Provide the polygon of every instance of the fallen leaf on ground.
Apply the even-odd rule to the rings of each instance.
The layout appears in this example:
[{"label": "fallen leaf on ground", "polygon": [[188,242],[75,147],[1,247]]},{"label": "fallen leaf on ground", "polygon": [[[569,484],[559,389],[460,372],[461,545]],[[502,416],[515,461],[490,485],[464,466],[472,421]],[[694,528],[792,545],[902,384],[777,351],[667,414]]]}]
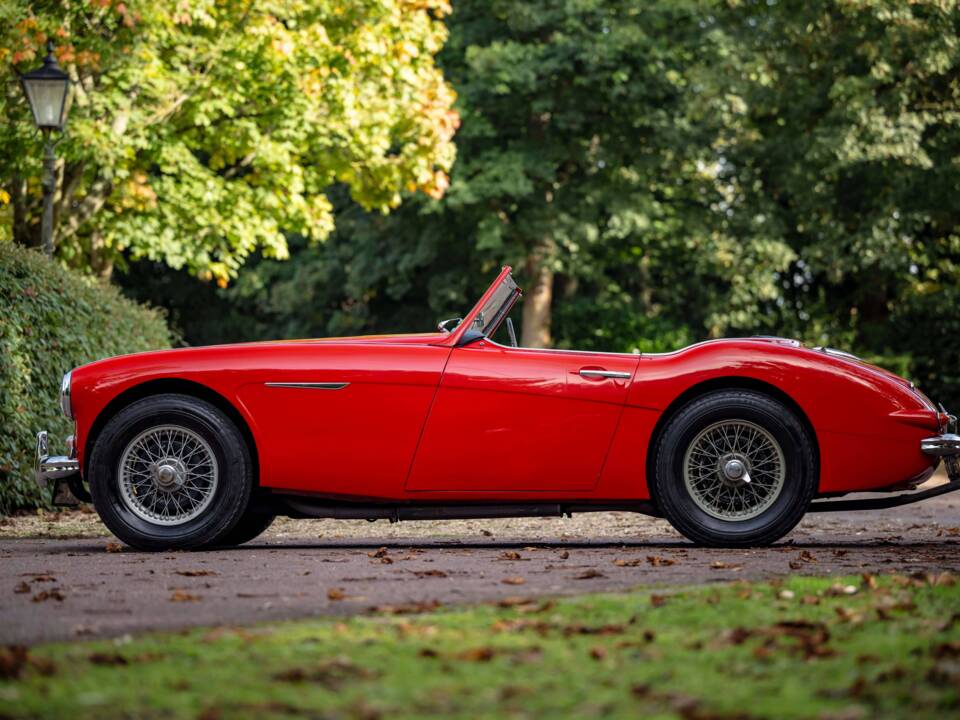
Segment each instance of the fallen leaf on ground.
[{"label": "fallen leaf on ground", "polygon": [[853,585],[844,585],[836,583],[825,591],[825,595],[833,597],[838,596],[853,595],[858,592],[858,588]]},{"label": "fallen leaf on ground", "polygon": [[729,564],[723,561],[715,561],[710,565],[711,569],[722,569],[739,570],[742,566],[739,564]]},{"label": "fallen leaf on ground", "polygon": [[518,561],[523,559],[521,553],[514,551],[504,551],[499,557],[500,560]]},{"label": "fallen leaf on ground", "polygon": [[368,557],[373,558],[382,558],[388,555],[388,549],[386,546],[382,546],[375,551],[367,553]]},{"label": "fallen leaf on ground", "polygon": [[56,673],[57,667],[56,663],[48,658],[42,657],[31,657],[29,663],[33,670],[39,674],[46,677],[52,676]]},{"label": "fallen leaf on ground", "polygon": [[534,598],[525,596],[509,596],[502,599],[496,603],[501,607],[505,608],[514,607],[535,603],[536,601]]},{"label": "fallen leaf on ground", "polygon": [[116,542],[108,542],[105,547],[106,552],[115,553],[122,552],[123,548],[123,544]]},{"label": "fallen leaf on ground", "polygon": [[310,682],[318,683],[330,689],[336,689],[347,681],[359,679],[370,679],[379,675],[375,671],[357,665],[345,657],[331,659],[308,668],[298,667],[279,672],[272,676],[276,680],[295,683]]},{"label": "fallen leaf on ground", "polygon": [[656,556],[647,556],[646,561],[652,566],[658,567],[659,566],[670,566],[675,564],[674,560],[662,557]]},{"label": "fallen leaf on ground", "polygon": [[215,571],[202,569],[194,569],[190,570],[175,570],[175,574],[187,577],[197,577],[218,575]]},{"label": "fallen leaf on ground", "polygon": [[54,600],[61,602],[66,598],[59,588],[51,588],[53,589],[41,591],[33,596],[32,601],[35,602],[43,602],[49,600]]},{"label": "fallen leaf on ground", "polygon": [[489,662],[494,657],[495,651],[489,647],[481,647],[477,648],[472,648],[464,650],[456,655],[457,659],[476,662]]},{"label": "fallen leaf on ground", "polygon": [[345,591],[341,588],[330,588],[327,592],[327,596],[328,600],[335,601],[339,601],[345,599],[346,595]]},{"label": "fallen leaf on ground", "polygon": [[129,664],[128,658],[118,653],[100,652],[94,652],[87,657],[88,661],[93,664],[97,665],[116,666],[123,666]]},{"label": "fallen leaf on ground", "polygon": [[170,602],[196,602],[201,600],[201,597],[184,590],[174,590],[169,599]]},{"label": "fallen leaf on ground", "polygon": [[603,573],[595,569],[591,568],[580,573],[574,576],[575,579],[590,579],[604,577],[606,576]]},{"label": "fallen leaf on ground", "polygon": [[448,576],[447,573],[441,570],[428,570],[424,571],[413,571],[416,576],[421,578],[428,577],[437,577],[444,578]]},{"label": "fallen leaf on ground", "polygon": [[14,645],[4,648],[0,648],[0,679],[15,679],[19,678],[29,658],[29,651],[24,645]]},{"label": "fallen leaf on ground", "polygon": [[592,659],[597,660],[602,660],[606,658],[608,653],[605,647],[600,646],[596,646],[591,649],[589,654]]},{"label": "fallen leaf on ground", "polygon": [[374,612],[377,612],[394,615],[417,614],[422,613],[431,612],[441,607],[441,602],[434,600],[396,604],[387,604],[375,606],[370,609]]},{"label": "fallen leaf on ground", "polygon": [[565,550],[560,553],[558,557],[561,559],[568,559],[570,556],[570,552]]},{"label": "fallen leaf on ground", "polygon": [[502,579],[501,582],[502,584],[513,585],[520,585],[526,582],[524,578],[520,576],[510,576]]},{"label": "fallen leaf on ground", "polygon": [[623,634],[626,630],[625,626],[621,624],[611,624],[592,626],[594,625],[584,625],[577,623],[568,625],[563,628],[563,633],[565,636],[580,635],[618,635]]},{"label": "fallen leaf on ground", "polygon": [[660,607],[664,605],[667,600],[666,596],[655,594],[650,595],[650,602],[653,607]]},{"label": "fallen leaf on ground", "polygon": [[30,586],[26,582],[22,581],[17,585],[16,585],[13,591],[15,593],[21,594],[30,592]]},{"label": "fallen leaf on ground", "polygon": [[862,622],[863,618],[862,614],[845,607],[840,606],[834,608],[835,613],[840,621],[845,623],[856,624]]}]

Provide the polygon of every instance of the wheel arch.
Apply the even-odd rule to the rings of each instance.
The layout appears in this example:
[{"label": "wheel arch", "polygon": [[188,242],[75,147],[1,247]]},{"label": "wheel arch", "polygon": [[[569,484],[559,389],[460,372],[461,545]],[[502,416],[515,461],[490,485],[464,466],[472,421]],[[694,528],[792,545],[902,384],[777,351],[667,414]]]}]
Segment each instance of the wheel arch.
[{"label": "wheel arch", "polygon": [[807,431],[813,444],[817,474],[817,483],[819,487],[821,468],[821,459],[819,441],[814,427],[807,414],[795,399],[781,389],[770,383],[754,378],[742,376],[723,376],[709,379],[691,386],[675,398],[661,414],[653,429],[648,446],[646,465],[646,474],[649,479],[654,471],[655,450],[665,427],[671,418],[688,403],[711,392],[726,390],[752,390],[769,396],[781,402],[794,411]]},{"label": "wheel arch", "polygon": [[[155,395],[173,393],[191,396],[208,402],[226,414],[239,430],[250,452],[254,473],[254,487],[259,486],[260,466],[257,445],[249,425],[245,418],[226,397],[202,383],[178,378],[161,378],[147,381],[128,388],[116,396],[103,408],[92,423],[84,443],[84,461],[88,464],[93,446],[106,423],[123,409],[138,400]],[[88,472],[85,466],[84,475]]]}]

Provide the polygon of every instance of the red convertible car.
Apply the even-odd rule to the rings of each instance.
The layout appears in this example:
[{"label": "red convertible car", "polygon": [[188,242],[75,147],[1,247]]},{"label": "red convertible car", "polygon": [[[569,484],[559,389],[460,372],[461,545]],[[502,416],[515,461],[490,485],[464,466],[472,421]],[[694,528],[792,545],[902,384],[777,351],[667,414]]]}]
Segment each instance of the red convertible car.
[{"label": "red convertible car", "polygon": [[[960,437],[955,434],[955,418],[936,406],[909,382],[842,352],[769,337],[707,341],[663,355],[518,348],[508,315],[522,293],[506,267],[465,318],[442,322],[433,333],[257,343],[160,351],[107,359],[68,371],[61,386],[61,407],[76,424],[65,456],[48,456],[46,432],[38,436],[37,478],[59,503],[90,498],[108,528],[127,544],[147,550],[235,545],[255,538],[278,516],[393,520],[517,516],[559,516],[575,512],[623,510],[662,516],[693,542],[717,546],[765,545],[786,535],[808,511],[891,507],[960,488]],[[931,475],[944,457],[950,481],[932,489],[893,495],[892,491],[915,488]],[[844,494],[864,491],[887,493],[870,499],[835,499]],[[492,339],[501,324],[508,332],[509,346]]]}]

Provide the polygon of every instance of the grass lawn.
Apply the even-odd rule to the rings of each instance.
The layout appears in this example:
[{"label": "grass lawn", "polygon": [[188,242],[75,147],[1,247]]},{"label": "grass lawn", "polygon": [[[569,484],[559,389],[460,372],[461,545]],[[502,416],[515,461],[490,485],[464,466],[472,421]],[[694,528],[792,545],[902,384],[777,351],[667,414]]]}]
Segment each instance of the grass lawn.
[{"label": "grass lawn", "polygon": [[394,612],[345,620],[327,619],[272,624],[246,629],[198,630],[105,641],[81,642],[0,651],[0,717],[124,718],[229,718],[296,717],[341,718],[679,717],[688,720],[731,718],[940,718],[960,716],[960,587],[948,576],[833,579],[793,578],[778,584],[742,584],[580,597],[553,601],[510,600],[496,606],[428,610],[399,607]]}]

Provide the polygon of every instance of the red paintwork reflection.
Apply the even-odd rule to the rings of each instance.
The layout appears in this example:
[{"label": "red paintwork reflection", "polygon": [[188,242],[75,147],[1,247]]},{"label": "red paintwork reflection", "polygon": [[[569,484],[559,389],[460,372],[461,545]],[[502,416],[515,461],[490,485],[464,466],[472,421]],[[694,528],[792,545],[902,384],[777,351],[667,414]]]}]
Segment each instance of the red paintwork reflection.
[{"label": "red paintwork reflection", "polygon": [[[671,354],[641,356],[507,348],[485,340],[454,348],[449,334],[426,334],[250,344],[169,351],[114,358],[79,368],[73,374],[73,396],[81,461],[87,456],[93,423],[115,397],[146,382],[176,379],[204,386],[234,406],[248,426],[257,446],[261,484],[268,488],[343,497],[414,500],[624,500],[647,498],[646,459],[657,424],[680,396],[699,387],[748,382],[765,383],[793,399],[814,428],[821,461],[820,490],[825,493],[884,488],[919,474],[932,463],[919,449],[919,439],[937,430],[937,414],[901,379],[864,364],[781,343],[756,339],[706,342]],[[268,382],[347,382],[341,390],[266,387]],[[579,375],[582,369],[628,373],[628,378],[589,378]]]}]

